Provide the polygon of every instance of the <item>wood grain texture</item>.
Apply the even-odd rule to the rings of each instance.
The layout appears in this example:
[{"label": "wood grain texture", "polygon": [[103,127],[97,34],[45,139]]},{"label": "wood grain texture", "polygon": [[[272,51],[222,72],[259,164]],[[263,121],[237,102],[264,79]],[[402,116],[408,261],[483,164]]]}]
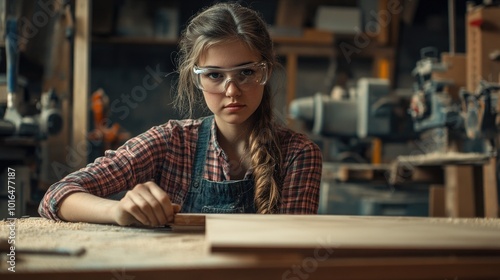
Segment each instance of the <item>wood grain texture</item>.
[{"label": "wood grain texture", "polygon": [[476,217],[475,193],[474,188],[475,184],[474,179],[474,167],[465,165],[461,166],[457,165],[449,165],[444,167],[445,173],[445,199],[447,216],[452,217]]},{"label": "wood grain texture", "polygon": [[445,190],[443,185],[431,185],[429,191],[429,216],[432,217],[446,217],[445,202]]},{"label": "wood grain texture", "polygon": [[205,226],[205,215],[197,214],[176,214],[174,218],[174,222],[170,225],[177,226]]},{"label": "wood grain texture", "polygon": [[[91,39],[90,34],[91,7],[92,1],[76,1],[75,12],[75,24],[74,47],[73,56],[74,54],[73,85],[73,102],[72,106],[73,116],[71,143],[73,151],[86,151],[88,143],[87,138],[88,125],[90,82],[90,43]],[[87,165],[86,153],[76,153],[75,157],[78,157],[71,166],[76,170]]]},{"label": "wood grain texture", "polygon": [[497,163],[496,158],[492,157],[489,162],[489,163],[483,166],[484,190],[484,207],[485,217],[492,218],[499,218],[499,197],[497,185],[497,176],[496,169]]},{"label": "wood grain texture", "polygon": [[475,255],[500,256],[500,219],[460,219],[438,218],[412,218],[338,216],[275,215],[271,216],[259,215],[214,215],[207,217],[207,226],[206,233],[212,252],[253,253],[290,253],[315,254],[319,251],[339,257],[398,256]]},{"label": "wood grain texture", "polygon": [[[288,240],[295,236],[295,242],[301,243],[300,231],[316,232],[319,238],[310,240],[311,244],[325,245],[327,249],[320,249],[314,258],[297,254],[269,254],[265,256],[256,254],[222,254],[210,252],[207,238],[201,233],[178,233],[168,228],[143,228],[93,224],[56,222],[40,218],[18,219],[16,223],[16,245],[34,248],[49,248],[83,246],[88,252],[81,257],[22,255],[17,256],[15,273],[7,272],[7,262],[0,262],[0,279],[73,279],[106,279],[203,279],[207,280],[234,279],[242,280],[309,279],[414,279],[500,279],[500,256],[441,256],[371,257],[367,256],[340,258],[336,250],[330,253],[328,246],[339,233],[336,228],[357,232],[353,239],[380,239],[376,233],[387,232],[388,239],[399,233],[398,228],[406,228],[406,232],[415,229],[406,223],[415,219],[330,216],[286,216],[236,215],[208,215],[206,221],[208,226],[215,221],[221,223],[223,233],[221,238],[238,235],[245,232],[241,237],[256,243],[269,244],[281,239]],[[450,225],[455,229],[473,234],[484,229],[488,232],[500,228],[498,219],[431,219],[421,218],[419,223]],[[0,221],[0,238],[6,238],[9,233],[8,221]],[[317,230],[318,225],[326,231],[333,236],[322,236]],[[248,232],[242,224],[255,229]],[[266,241],[265,232],[273,237]],[[318,219],[325,222],[318,224]],[[414,235],[422,234],[417,231]]]},{"label": "wood grain texture", "polygon": [[174,279],[233,280],[273,280],[282,279],[333,280],[340,279],[347,280],[364,279],[379,280],[424,279],[428,280],[433,279],[498,279],[500,273],[498,269],[500,262],[499,258],[479,260],[475,258],[455,259],[457,258],[430,258],[342,259],[320,262],[315,266],[307,267],[306,259],[290,262],[282,261],[267,263],[258,261],[227,265],[203,265],[192,267],[158,267],[147,269],[131,267],[112,270],[93,270],[61,271],[57,273],[48,271],[32,272],[0,273],[3,279],[27,280],[25,279],[78,280],[142,279],[155,280]]}]

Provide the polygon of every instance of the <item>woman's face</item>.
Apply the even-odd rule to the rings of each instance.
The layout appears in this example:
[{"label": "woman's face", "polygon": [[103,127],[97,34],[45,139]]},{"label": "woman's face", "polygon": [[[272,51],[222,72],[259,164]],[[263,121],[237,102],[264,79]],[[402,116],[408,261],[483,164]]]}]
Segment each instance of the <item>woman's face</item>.
[{"label": "woman's face", "polygon": [[[199,75],[205,75],[203,79],[211,79],[215,82],[219,79],[224,86],[226,91],[222,85],[222,92],[216,93],[203,90],[204,97],[208,107],[214,114],[218,125],[231,124],[245,124],[256,110],[260,104],[263,96],[264,89],[264,85],[257,83],[249,83],[239,87],[237,80],[238,75],[252,75],[252,70],[243,69],[229,72],[219,71],[209,72]],[[219,68],[222,70],[256,62],[261,62],[262,58],[259,52],[251,50],[248,46],[240,41],[233,41],[226,43],[213,45],[204,52],[196,65],[201,68]],[[231,80],[226,80],[231,77]]]}]

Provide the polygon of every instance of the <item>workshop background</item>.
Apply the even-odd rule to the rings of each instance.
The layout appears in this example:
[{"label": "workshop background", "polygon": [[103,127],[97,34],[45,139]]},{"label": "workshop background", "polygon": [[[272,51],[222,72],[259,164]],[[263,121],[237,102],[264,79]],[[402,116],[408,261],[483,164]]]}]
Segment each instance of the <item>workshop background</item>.
[{"label": "workshop background", "polygon": [[[269,25],[279,58],[284,67],[275,76],[283,83],[276,98],[276,112],[286,125],[309,135],[323,150],[324,164],[321,191],[320,214],[408,216],[498,217],[499,202],[498,166],[497,162],[500,58],[500,8],[496,1],[366,0],[288,0],[254,1],[239,1],[259,11]],[[7,213],[9,195],[7,183],[10,169],[16,169],[18,215],[37,215],[36,208],[46,189],[53,183],[97,158],[107,149],[112,149],[151,127],[182,116],[172,106],[176,75],[175,63],[179,34],[191,16],[214,1],[107,0],[103,1],[24,0],[20,1],[2,0],[0,4],[2,43],[0,74],[0,162],[0,219]],[[207,112],[197,111],[199,117]]]}]

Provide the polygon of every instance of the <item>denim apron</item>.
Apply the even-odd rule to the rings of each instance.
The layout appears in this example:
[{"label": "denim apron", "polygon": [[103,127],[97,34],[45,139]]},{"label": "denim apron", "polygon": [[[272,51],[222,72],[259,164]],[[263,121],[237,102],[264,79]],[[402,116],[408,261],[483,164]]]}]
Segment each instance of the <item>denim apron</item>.
[{"label": "denim apron", "polygon": [[197,143],[191,182],[188,192],[181,208],[181,212],[188,213],[255,213],[254,198],[254,181],[249,179],[219,182],[215,182],[203,179],[205,164],[211,133],[211,127],[213,120],[213,115],[203,119],[200,129]]}]

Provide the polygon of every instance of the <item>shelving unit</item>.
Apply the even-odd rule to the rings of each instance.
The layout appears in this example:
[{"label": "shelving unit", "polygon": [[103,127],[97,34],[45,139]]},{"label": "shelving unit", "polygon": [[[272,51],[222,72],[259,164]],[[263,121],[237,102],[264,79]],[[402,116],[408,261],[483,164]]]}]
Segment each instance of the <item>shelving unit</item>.
[{"label": "shelving unit", "polygon": [[[344,41],[349,42],[353,37],[340,37],[332,32],[304,27],[304,5],[314,3],[315,1],[308,2],[293,0],[279,0],[277,5],[276,20],[275,26],[279,28],[291,28],[299,31],[297,36],[289,35],[272,34],[276,49],[277,55],[283,57],[286,62],[286,88],[285,105],[288,106],[292,100],[296,98],[297,85],[300,57],[320,57],[332,60],[341,58],[342,53],[339,52],[338,43]],[[397,29],[398,21],[396,16],[390,24],[384,28],[377,37],[372,40],[370,44],[359,53],[353,54],[353,59],[364,58],[373,58],[373,76],[392,79],[394,75],[394,69],[396,53],[394,46],[394,33]],[[91,12],[87,11],[85,16],[77,18],[76,26],[77,30],[75,39],[88,40],[87,45],[124,45],[145,47],[150,46],[161,46],[176,47],[179,39],[169,39],[154,37],[145,37],[91,36]],[[73,148],[84,149],[85,138],[81,135],[87,125],[88,111],[88,101],[84,101],[90,94],[89,89],[90,77],[86,75],[77,75],[75,71],[75,95],[80,97],[74,99],[73,108],[81,108],[74,113]],[[90,58],[90,48],[75,48],[75,61],[84,57]],[[379,8],[386,7],[388,0],[379,0]],[[87,38],[79,37],[84,34],[89,34]],[[80,4],[76,3],[77,15]],[[75,69],[81,66],[79,64],[75,64]],[[294,13],[293,18],[289,13]],[[81,85],[77,89],[76,85]],[[82,24],[83,20],[87,23]]]},{"label": "shelving unit", "polygon": [[93,37],[92,42],[96,44],[118,44],[141,45],[161,45],[174,46],[178,44],[178,40],[174,39],[167,39],[151,37],[108,37],[104,38],[98,37]]}]

